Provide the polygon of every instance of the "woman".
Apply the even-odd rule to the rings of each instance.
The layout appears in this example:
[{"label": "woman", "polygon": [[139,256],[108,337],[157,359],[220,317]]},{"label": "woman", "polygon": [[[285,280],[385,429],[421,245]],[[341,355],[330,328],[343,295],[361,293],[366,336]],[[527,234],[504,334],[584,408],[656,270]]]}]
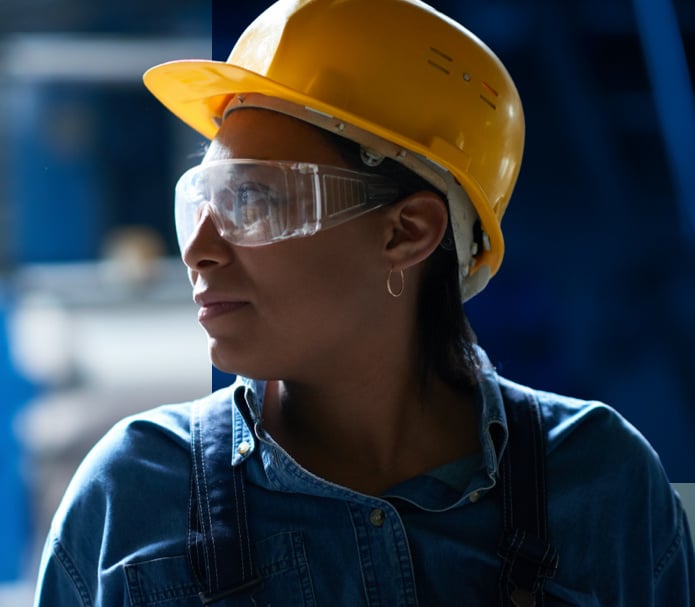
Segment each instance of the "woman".
[{"label": "woman", "polygon": [[258,18],[241,37],[226,63],[202,61],[169,63],[147,72],[146,85],[175,113],[213,140],[201,164],[182,176],[176,191],[177,233],[214,364],[239,376],[233,385],[197,402],[162,407],[121,422],[96,446],[79,469],[57,514],[44,553],[36,605],[670,605],[688,605],[692,591],[692,548],[683,511],[655,455],[642,437],[610,408],[521,387],[498,377],[471,334],[459,304],[479,292],[500,265],[503,247],[499,224],[518,173],[524,134],[521,107],[513,81],[490,50],[465,29],[416,0],[279,1]]}]

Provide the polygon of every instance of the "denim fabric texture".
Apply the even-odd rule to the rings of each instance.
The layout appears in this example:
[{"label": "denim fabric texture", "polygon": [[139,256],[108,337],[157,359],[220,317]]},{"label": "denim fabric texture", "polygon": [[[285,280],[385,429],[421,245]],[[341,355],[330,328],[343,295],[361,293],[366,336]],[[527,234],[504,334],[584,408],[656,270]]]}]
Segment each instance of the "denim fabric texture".
[{"label": "denim fabric texture", "polygon": [[[239,377],[235,384],[194,403],[166,405],[121,421],[95,446],[78,469],[55,516],[43,554],[35,607],[102,606],[201,606],[186,547],[192,475],[191,415],[215,404],[228,413],[221,424],[227,439],[217,440],[230,465],[244,469],[243,491],[248,509],[248,534],[262,582],[243,594],[221,600],[213,605],[392,607],[419,606],[494,606],[501,563],[497,551],[501,530],[501,505],[497,488],[498,464],[509,437],[499,378],[482,351],[478,351],[485,364],[478,388],[480,454],[402,483],[375,498],[320,479],[297,464],[263,429],[260,413],[265,384]],[[695,600],[693,550],[685,515],[653,449],[629,423],[607,405],[536,391],[546,431],[549,525],[550,539],[560,555],[557,575],[546,583],[546,606],[685,607]],[[206,477],[211,491],[227,491]]]}]

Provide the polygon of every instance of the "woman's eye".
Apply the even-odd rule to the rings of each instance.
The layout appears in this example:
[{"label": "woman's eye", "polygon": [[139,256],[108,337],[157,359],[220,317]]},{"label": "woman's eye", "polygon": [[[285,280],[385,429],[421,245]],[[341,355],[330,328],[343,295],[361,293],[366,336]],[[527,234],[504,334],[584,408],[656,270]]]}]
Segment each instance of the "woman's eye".
[{"label": "woman's eye", "polygon": [[245,205],[268,204],[271,202],[272,193],[271,193],[269,188],[260,184],[242,184],[237,190],[237,197],[240,204]]},{"label": "woman's eye", "polygon": [[267,187],[256,183],[251,184],[243,184],[237,188],[237,204],[243,218],[246,223],[253,223],[263,218],[268,212],[270,207],[272,207],[274,200],[271,190]]}]

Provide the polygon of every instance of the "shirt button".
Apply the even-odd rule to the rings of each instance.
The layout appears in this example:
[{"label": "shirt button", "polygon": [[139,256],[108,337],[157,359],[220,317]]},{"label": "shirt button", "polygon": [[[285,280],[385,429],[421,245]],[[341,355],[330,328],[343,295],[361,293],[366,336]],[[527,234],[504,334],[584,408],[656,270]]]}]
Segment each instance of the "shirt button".
[{"label": "shirt button", "polygon": [[471,503],[475,503],[480,500],[481,495],[479,491],[474,491],[469,497]]},{"label": "shirt button", "polygon": [[369,517],[370,523],[376,527],[380,527],[384,524],[386,516],[383,510],[378,508],[372,510]]},{"label": "shirt button", "polygon": [[248,453],[250,449],[250,445],[247,441],[242,441],[238,446],[237,451],[240,455],[244,455]]}]

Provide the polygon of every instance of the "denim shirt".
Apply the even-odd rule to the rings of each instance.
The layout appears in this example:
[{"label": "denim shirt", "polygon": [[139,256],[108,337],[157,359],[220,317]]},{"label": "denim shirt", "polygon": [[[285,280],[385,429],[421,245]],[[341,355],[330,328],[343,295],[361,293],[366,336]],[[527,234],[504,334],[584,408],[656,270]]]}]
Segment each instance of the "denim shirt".
[{"label": "denim shirt", "polygon": [[[35,606],[191,606],[201,605],[186,546],[190,518],[191,446],[191,419],[214,403],[228,412],[229,433],[218,446],[231,454],[229,465],[244,470],[244,496],[248,511],[248,537],[264,582],[242,597],[226,599],[214,605],[301,606],[305,605],[404,606],[494,605],[501,565],[497,552],[502,517],[497,485],[498,465],[509,435],[499,386],[501,381],[481,351],[485,363],[477,391],[481,453],[409,480],[377,496],[365,495],[322,479],[297,464],[263,428],[261,406],[265,385],[239,377],[235,384],[194,403],[164,406],[129,418],[116,425],[91,451],[76,473],[55,516],[43,553]],[[608,406],[537,391],[545,429],[550,540],[561,555],[557,575],[546,584],[546,606],[688,606],[695,595],[692,546],[685,516],[654,451],[634,428]],[[215,478],[204,479],[214,491]]]}]

